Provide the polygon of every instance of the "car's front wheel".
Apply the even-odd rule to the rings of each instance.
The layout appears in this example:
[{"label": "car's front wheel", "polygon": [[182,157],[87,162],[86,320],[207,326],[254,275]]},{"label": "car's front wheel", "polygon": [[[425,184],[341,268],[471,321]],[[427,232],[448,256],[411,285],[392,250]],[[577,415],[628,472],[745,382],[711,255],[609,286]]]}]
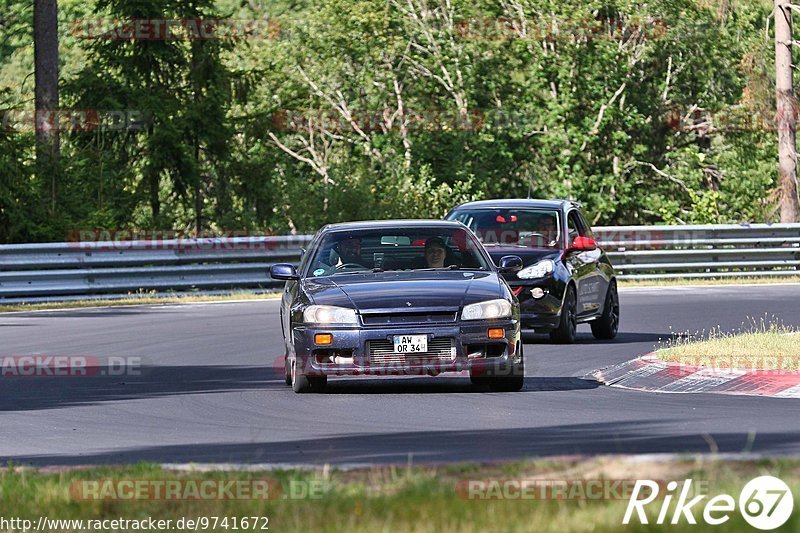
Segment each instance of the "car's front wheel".
[{"label": "car's front wheel", "polygon": [[523,353],[522,342],[520,341],[517,347],[520,358],[519,363],[510,363],[504,375],[498,376],[482,377],[482,384],[487,384],[492,391],[499,392],[515,392],[521,390],[524,385],[524,357]]},{"label": "car's front wheel", "polygon": [[488,385],[490,378],[482,375],[477,375],[470,372],[470,380],[473,385],[480,386]]},{"label": "car's front wheel", "polygon": [[612,281],[609,287],[604,305],[603,314],[597,319],[590,322],[592,333],[595,338],[609,340],[615,338],[618,332],[620,311],[619,300],[616,282]]},{"label": "car's front wheel", "polygon": [[313,377],[305,375],[298,371],[296,361],[291,362],[291,384],[292,388],[295,393],[322,392],[325,388],[327,384],[327,376],[323,376]]},{"label": "car's front wheel", "polygon": [[568,285],[558,327],[550,333],[550,339],[561,344],[570,344],[575,341],[577,332],[577,299],[573,285]]}]

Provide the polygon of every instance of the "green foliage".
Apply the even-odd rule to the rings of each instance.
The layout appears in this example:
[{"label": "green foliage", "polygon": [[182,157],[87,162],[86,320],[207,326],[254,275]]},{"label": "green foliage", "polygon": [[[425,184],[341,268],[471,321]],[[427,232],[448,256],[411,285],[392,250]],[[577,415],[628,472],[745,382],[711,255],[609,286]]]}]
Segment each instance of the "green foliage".
[{"label": "green foliage", "polygon": [[[570,197],[582,200],[594,224],[770,221],[775,219],[773,189],[777,180],[776,133],[753,123],[723,123],[717,118],[738,109],[745,115],[771,110],[771,43],[763,37],[770,4],[764,0],[735,0],[722,4],[701,0],[555,2],[550,0],[465,1],[335,0],[270,2],[268,10],[257,3],[234,0],[61,0],[62,108],[139,111],[144,128],[66,133],[62,139],[62,170],[54,212],[49,209],[49,177],[32,175],[32,135],[0,133],[0,240],[62,239],[66,228],[104,227],[257,229],[278,232],[310,232],[327,222],[394,217],[439,217],[461,200],[497,197]],[[262,39],[127,41],[77,38],[68,27],[81,18],[206,18],[271,19]],[[32,64],[29,2],[0,0],[0,26],[9,30],[0,41],[0,91],[6,88],[0,107],[31,108]]]}]

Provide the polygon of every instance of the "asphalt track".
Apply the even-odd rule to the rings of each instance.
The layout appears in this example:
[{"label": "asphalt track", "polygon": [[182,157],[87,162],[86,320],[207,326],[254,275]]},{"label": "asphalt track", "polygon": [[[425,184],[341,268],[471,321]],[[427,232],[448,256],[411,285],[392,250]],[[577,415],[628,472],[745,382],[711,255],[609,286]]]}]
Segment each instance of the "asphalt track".
[{"label": "asphalt track", "polygon": [[38,377],[0,377],[0,463],[66,465],[152,461],[171,463],[369,464],[499,460],[574,454],[721,452],[784,456],[800,454],[800,400],[701,394],[665,395],[605,387],[582,377],[595,369],[647,353],[672,331],[699,330],[720,325],[725,331],[738,328],[752,317],[775,316],[789,324],[800,325],[800,285],[769,286],[633,289],[621,293],[622,320],[620,336],[613,342],[593,340],[587,326],[581,326],[578,343],[569,347],[550,344],[546,337],[529,338],[525,346],[527,374],[524,390],[518,393],[490,393],[470,385],[468,377],[332,380],[327,395],[297,395],[284,385],[281,371],[274,363],[282,353],[276,301],[115,308],[0,314],[0,355],[54,354],[142,358],[142,376]]}]

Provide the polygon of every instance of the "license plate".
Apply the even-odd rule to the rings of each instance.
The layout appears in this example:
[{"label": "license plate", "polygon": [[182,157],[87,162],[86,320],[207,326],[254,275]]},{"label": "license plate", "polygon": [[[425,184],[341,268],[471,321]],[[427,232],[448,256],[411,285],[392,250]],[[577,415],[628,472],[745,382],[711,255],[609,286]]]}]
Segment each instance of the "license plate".
[{"label": "license plate", "polygon": [[394,338],[394,352],[400,354],[410,354],[414,353],[427,352],[427,335],[396,335]]}]

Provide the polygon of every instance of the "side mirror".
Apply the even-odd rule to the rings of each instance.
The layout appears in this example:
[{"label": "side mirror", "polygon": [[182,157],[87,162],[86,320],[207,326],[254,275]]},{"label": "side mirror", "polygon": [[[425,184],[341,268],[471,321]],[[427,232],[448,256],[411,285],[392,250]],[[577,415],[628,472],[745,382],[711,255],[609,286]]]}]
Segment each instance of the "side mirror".
[{"label": "side mirror", "polygon": [[506,273],[517,272],[523,268],[523,263],[522,259],[518,256],[512,255],[507,255],[509,256],[504,256],[500,259],[498,267],[501,273]]},{"label": "side mirror", "polygon": [[280,280],[298,280],[299,276],[294,266],[290,264],[286,263],[282,263],[270,266],[270,274],[273,279]]},{"label": "side mirror", "polygon": [[579,236],[574,238],[572,245],[569,250],[572,251],[592,251],[597,249],[597,245],[595,240],[588,237]]}]

